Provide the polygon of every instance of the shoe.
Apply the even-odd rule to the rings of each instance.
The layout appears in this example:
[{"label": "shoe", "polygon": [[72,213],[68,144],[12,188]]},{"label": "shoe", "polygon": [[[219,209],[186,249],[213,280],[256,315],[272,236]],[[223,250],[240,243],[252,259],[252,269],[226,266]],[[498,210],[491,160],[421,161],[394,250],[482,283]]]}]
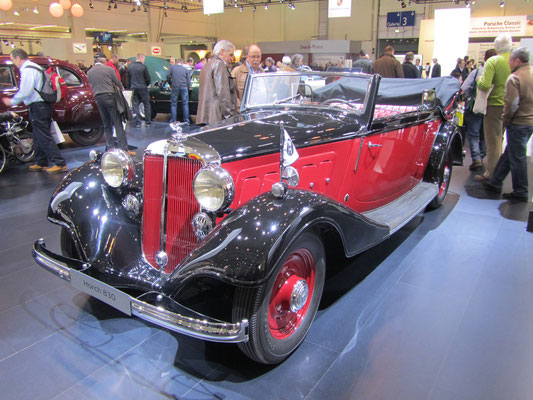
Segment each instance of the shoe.
[{"label": "shoe", "polygon": [[474,178],[474,180],[479,182],[488,181],[488,177],[487,179],[484,175],[475,175]]},{"label": "shoe", "polygon": [[34,164],[29,166],[29,171],[31,171],[36,172],[41,171],[46,168],[46,167],[38,165],[39,164]]},{"label": "shoe", "polygon": [[480,181],[483,187],[487,190],[491,192],[499,194],[502,192],[501,188],[496,187],[492,185],[488,179],[486,179],[481,181]]},{"label": "shoe", "polygon": [[483,163],[479,160],[478,161],[474,161],[469,167],[470,170],[476,170],[483,167]]},{"label": "shoe", "polygon": [[135,156],[136,154],[136,152],[128,150],[127,153],[127,154],[131,156]]},{"label": "shoe", "polygon": [[67,166],[63,166],[55,165],[54,166],[47,168],[45,168],[45,171],[50,174],[53,174],[65,172],[68,170]]},{"label": "shoe", "polygon": [[516,200],[521,202],[525,202],[527,203],[529,201],[528,196],[519,195],[514,192],[510,192],[508,193],[503,193],[502,197],[505,199],[512,200]]}]

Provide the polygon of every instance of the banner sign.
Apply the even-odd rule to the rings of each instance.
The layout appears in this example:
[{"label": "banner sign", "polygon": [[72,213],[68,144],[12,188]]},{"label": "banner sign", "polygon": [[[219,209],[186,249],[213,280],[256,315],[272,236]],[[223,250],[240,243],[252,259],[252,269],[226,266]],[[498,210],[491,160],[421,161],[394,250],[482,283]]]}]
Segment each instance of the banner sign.
[{"label": "banner sign", "polygon": [[352,0],[329,0],[328,11],[328,18],[351,17],[351,6]]},{"label": "banner sign", "polygon": [[415,15],[416,15],[415,11],[404,11],[402,12],[391,12],[387,13],[387,18],[386,27],[398,27],[415,26]]},{"label": "banner sign", "polygon": [[204,14],[207,15],[215,14],[224,12],[224,0],[204,0],[203,2],[203,6]]},{"label": "banner sign", "polygon": [[514,16],[492,17],[470,18],[470,30],[469,37],[495,37],[503,33],[508,33],[514,36],[525,36],[527,20],[527,16]]}]

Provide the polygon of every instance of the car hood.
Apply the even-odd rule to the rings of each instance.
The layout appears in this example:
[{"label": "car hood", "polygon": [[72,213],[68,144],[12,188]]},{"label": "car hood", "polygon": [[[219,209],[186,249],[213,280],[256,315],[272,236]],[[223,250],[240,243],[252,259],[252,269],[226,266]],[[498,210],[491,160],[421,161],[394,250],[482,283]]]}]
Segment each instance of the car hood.
[{"label": "car hood", "polygon": [[195,138],[211,146],[219,155],[222,162],[279,152],[280,146],[280,134],[282,127],[286,130],[296,147],[304,147],[321,143],[348,139],[361,130],[362,125],[353,114],[338,112],[319,112],[315,110],[282,111],[254,112],[240,114],[214,125],[211,125],[191,134]]}]

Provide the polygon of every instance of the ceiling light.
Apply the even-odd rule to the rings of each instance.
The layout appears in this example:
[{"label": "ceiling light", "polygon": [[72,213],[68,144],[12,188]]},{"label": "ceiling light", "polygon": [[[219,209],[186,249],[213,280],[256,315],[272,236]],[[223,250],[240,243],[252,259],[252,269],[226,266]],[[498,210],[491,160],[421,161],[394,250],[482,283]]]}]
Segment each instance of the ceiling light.
[{"label": "ceiling light", "polygon": [[243,12],[243,6],[240,6],[240,7],[239,11],[242,12]]},{"label": "ceiling light", "polygon": [[15,10],[14,13],[15,16],[20,16],[20,12],[17,10]]},{"label": "ceiling light", "polygon": [[256,7],[254,4],[253,9],[254,14],[256,11]]},{"label": "ceiling light", "polygon": [[166,10],[164,12],[164,17],[168,17]]},{"label": "ceiling light", "polygon": [[503,7],[505,6],[505,1],[504,0],[500,0],[500,5],[498,6]]},{"label": "ceiling light", "polygon": [[268,10],[268,4],[265,4],[265,5],[264,9],[267,10]]},{"label": "ceiling light", "polygon": [[35,6],[32,11],[33,13],[38,14],[39,14],[39,11],[37,7]]},{"label": "ceiling light", "polygon": [[117,9],[118,8],[117,3],[115,0],[114,9]]},{"label": "ceiling light", "polygon": [[94,9],[94,5],[92,1],[92,0],[89,2],[89,7],[90,9]]}]

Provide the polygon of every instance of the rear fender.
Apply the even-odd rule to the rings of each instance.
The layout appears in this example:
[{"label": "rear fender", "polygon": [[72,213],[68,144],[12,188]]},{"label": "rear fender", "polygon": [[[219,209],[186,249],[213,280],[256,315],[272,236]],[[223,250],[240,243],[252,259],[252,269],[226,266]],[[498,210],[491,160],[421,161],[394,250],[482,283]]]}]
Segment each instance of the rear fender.
[{"label": "rear fender", "polygon": [[389,228],[372,221],[340,204],[317,193],[299,190],[290,190],[285,198],[277,199],[270,192],[264,193],[246,203],[227,216],[169,277],[162,290],[170,296],[176,296],[190,279],[200,276],[209,276],[237,286],[256,286],[265,282],[270,275],[274,266],[294,240],[304,231],[314,230],[318,233],[335,229],[341,237],[346,255],[351,256],[365,250],[389,236]]},{"label": "rear fender", "polygon": [[440,126],[434,142],[426,170],[424,178],[425,181],[434,183],[438,182],[439,173],[445,161],[445,157],[448,151],[450,152],[452,159],[453,165],[463,165],[463,144],[461,135],[456,125],[452,122],[448,121],[444,121]]}]

